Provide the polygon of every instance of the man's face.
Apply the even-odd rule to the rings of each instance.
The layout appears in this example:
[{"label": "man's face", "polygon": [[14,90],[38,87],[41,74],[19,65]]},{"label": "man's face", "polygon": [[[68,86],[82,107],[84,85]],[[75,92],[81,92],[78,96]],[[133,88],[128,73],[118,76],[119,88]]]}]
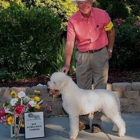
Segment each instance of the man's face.
[{"label": "man's face", "polygon": [[90,13],[92,6],[92,1],[90,0],[88,0],[83,2],[81,1],[82,2],[77,2],[78,7],[82,14],[86,14],[85,15]]}]

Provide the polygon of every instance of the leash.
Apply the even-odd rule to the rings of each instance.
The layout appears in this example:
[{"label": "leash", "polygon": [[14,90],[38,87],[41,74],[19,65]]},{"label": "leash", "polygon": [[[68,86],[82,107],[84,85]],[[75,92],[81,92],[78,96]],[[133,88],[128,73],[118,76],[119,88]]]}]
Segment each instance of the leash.
[{"label": "leash", "polygon": [[[89,125],[92,126],[92,121],[94,117],[94,115],[95,114],[91,113],[88,115],[89,121]],[[106,136],[110,139],[108,140],[112,140],[109,135],[105,132],[103,128],[101,127],[102,132],[106,134]]]},{"label": "leash", "polygon": [[105,132],[103,128],[100,129],[106,134],[106,136],[110,139],[108,140],[112,140],[109,135]]}]

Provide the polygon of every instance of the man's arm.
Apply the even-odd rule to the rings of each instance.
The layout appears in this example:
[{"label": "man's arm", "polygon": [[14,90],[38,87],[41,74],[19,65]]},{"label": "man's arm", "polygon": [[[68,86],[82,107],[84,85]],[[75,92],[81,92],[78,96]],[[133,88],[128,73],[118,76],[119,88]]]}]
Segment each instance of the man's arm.
[{"label": "man's arm", "polygon": [[112,57],[112,53],[115,40],[115,29],[112,27],[111,29],[107,31],[108,39],[108,46],[107,46],[109,58],[110,58]]},{"label": "man's arm", "polygon": [[61,71],[66,73],[67,74],[70,68],[71,57],[72,57],[74,45],[74,41],[68,41],[66,42],[65,51],[65,65],[62,69]]}]

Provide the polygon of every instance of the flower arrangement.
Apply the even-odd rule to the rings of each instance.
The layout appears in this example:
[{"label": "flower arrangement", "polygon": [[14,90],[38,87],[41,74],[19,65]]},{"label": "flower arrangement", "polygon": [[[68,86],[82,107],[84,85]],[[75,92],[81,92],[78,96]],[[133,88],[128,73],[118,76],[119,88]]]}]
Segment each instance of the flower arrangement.
[{"label": "flower arrangement", "polygon": [[[30,97],[25,94],[25,92],[21,91],[18,93],[17,93],[14,91],[13,91],[10,93],[12,98],[11,98],[10,102],[4,102],[2,111],[1,109],[0,112],[0,122],[2,122],[5,126],[8,125],[16,125],[14,124],[21,125],[18,127],[24,127],[23,113],[24,114],[26,112],[31,112],[42,111],[46,110],[47,112],[51,112],[52,110],[51,106],[48,104],[43,104],[43,100],[41,100],[40,95],[40,91],[38,90],[34,90],[34,92],[35,94]],[[20,119],[20,124],[19,122]],[[18,124],[17,122],[18,120]]]}]

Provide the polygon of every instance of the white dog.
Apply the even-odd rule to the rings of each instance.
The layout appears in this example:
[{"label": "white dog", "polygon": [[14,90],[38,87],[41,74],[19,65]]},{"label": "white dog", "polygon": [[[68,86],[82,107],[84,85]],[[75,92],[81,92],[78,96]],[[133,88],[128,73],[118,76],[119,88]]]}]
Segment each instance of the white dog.
[{"label": "white dog", "polygon": [[62,72],[56,72],[50,77],[50,81],[48,82],[48,86],[52,94],[57,94],[58,91],[60,95],[61,93],[62,95],[62,99],[63,103],[62,104],[66,112],[68,113],[70,121],[70,139],[76,139],[79,131],[79,115],[89,114],[89,113],[97,111],[101,111],[109,118],[110,118],[114,125],[112,130],[114,131],[118,131],[118,135],[121,137],[125,135],[126,130],[125,125],[125,123],[121,116],[120,107],[120,103],[118,98],[114,92],[107,90],[103,89],[89,90],[80,89],[73,81],[71,78],[64,73]]}]

